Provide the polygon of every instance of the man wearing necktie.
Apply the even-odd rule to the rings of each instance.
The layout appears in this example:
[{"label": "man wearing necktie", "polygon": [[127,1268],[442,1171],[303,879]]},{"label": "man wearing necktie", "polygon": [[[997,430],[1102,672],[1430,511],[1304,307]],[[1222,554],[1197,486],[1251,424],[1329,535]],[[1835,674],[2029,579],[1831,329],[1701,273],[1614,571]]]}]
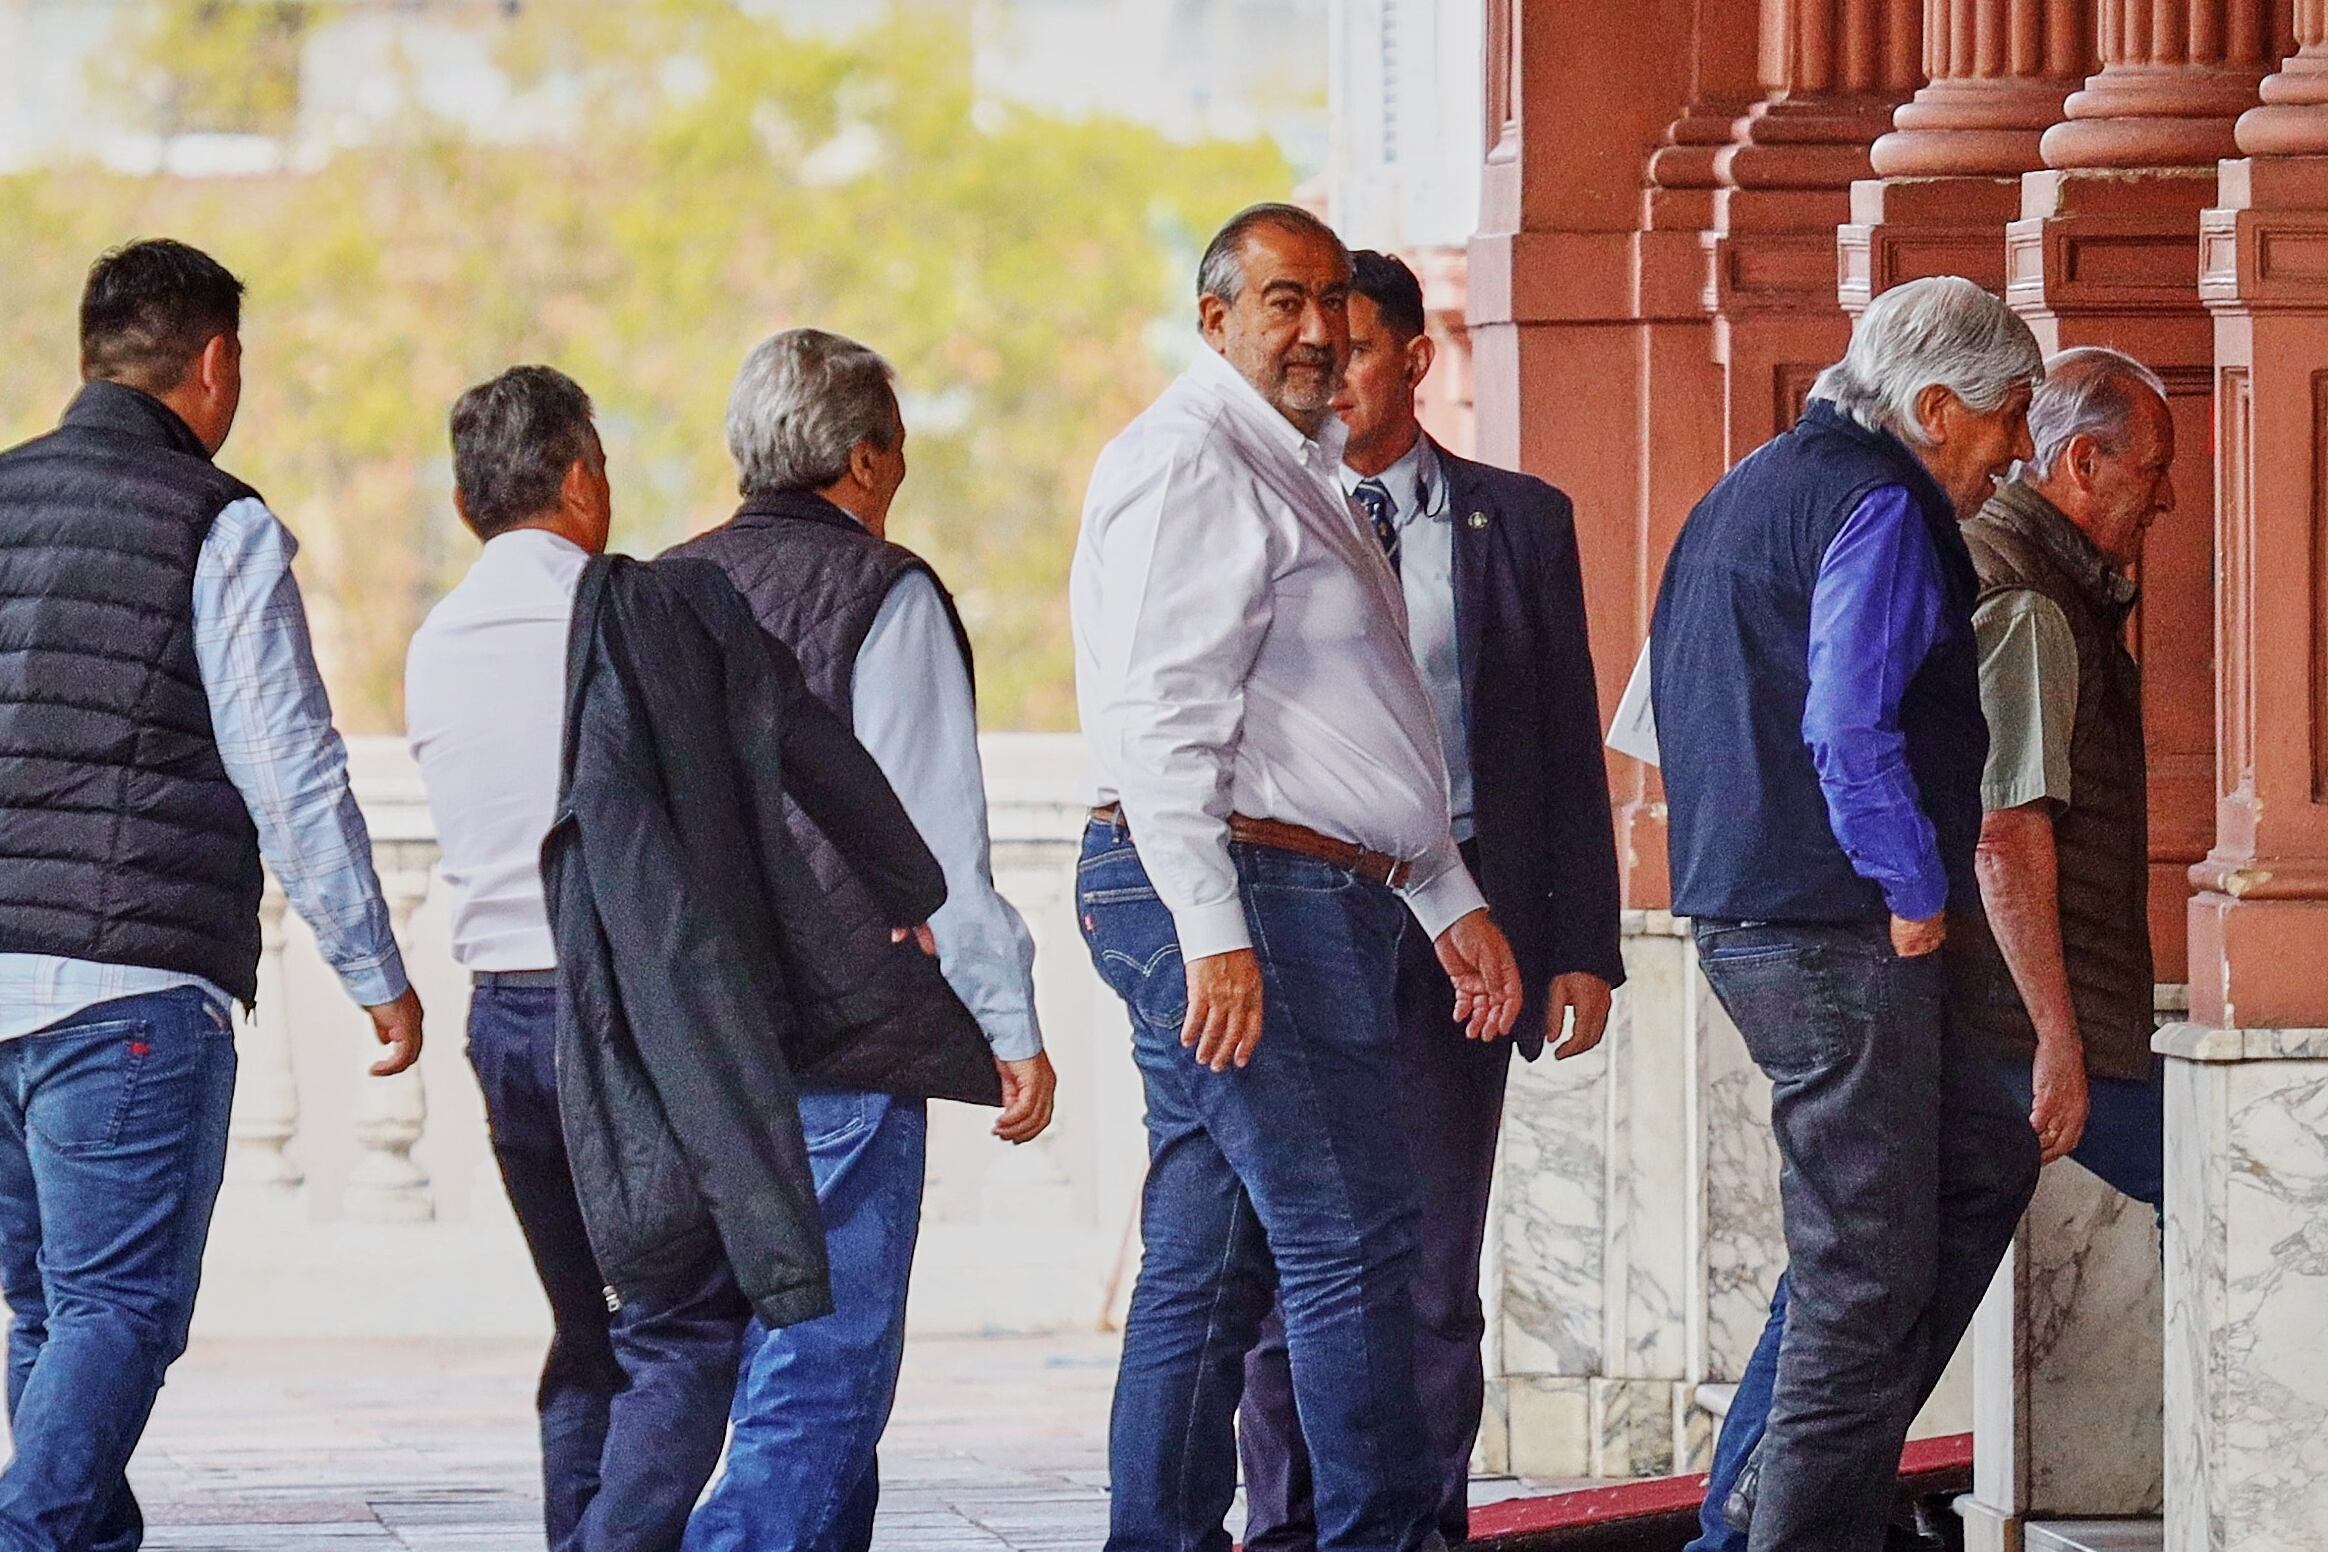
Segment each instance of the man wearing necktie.
[{"label": "man wearing necktie", "polygon": [[[1420,427],[1414,396],[1433,362],[1419,282],[1398,258],[1359,251],[1348,305],[1352,359],[1334,407],[1349,432],[1340,475],[1356,515],[1370,527],[1404,593],[1407,637],[1432,705],[1448,770],[1454,837],[1516,954],[1528,1002],[1513,1033],[1530,1061],[1551,1041],[1558,1059],[1584,1054],[1600,1042],[1622,972],[1615,846],[1571,502],[1546,482],[1450,455]],[[1397,1000],[1405,1113],[1423,1207],[1412,1287],[1417,1319],[1416,1368],[1441,1535],[1454,1546],[1467,1536],[1467,1472],[1484,1400],[1479,1266],[1509,1058],[1505,1043],[1469,1041],[1449,1017],[1450,987],[1426,940],[1410,932],[1401,947]],[[1251,1552],[1311,1551],[1318,1545],[1308,1457],[1296,1417],[1282,1328],[1273,1316],[1247,1363],[1240,1429]]]}]

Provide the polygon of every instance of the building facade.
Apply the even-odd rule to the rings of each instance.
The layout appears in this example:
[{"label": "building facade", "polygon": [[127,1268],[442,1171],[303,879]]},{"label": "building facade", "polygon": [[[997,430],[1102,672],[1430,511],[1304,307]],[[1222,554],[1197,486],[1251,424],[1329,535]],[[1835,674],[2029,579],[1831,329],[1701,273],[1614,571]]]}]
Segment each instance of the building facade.
[{"label": "building facade", "polygon": [[[2328,12],[2328,0],[1484,0],[1480,214],[1465,273],[1478,452],[1555,480],[1575,496],[1605,708],[1612,707],[1639,650],[1667,547],[1695,499],[1732,463],[1793,420],[1817,371],[1842,354],[1853,309],[1884,288],[1925,274],[1962,273],[2006,295],[2048,347],[2113,344],[2159,369],[2177,415],[2179,511],[2151,536],[2134,639],[2146,680],[2153,804],[2150,911],[2168,1017],[2156,1044],[2168,1081],[2168,1215],[2162,1299],[2148,1227],[2069,1164],[2055,1166],[1977,1333],[1978,1487],[1964,1507],[1974,1547],[2019,1547],[2032,1521],[2157,1513],[2174,1552],[2281,1552],[2328,1537],[2328,830]],[[1660,1423],[1684,1463],[1703,1443],[1691,1386],[1735,1373],[1769,1269],[1752,1080],[1669,922],[1662,796],[1653,771],[1612,754],[1636,977],[1608,1064],[1579,1084],[1540,1074],[1516,1090],[1512,1141],[1574,1185],[1547,1215],[1527,1207],[1543,1186],[1506,1159],[1504,1401],[1515,1452],[1556,1396],[1571,1404],[1591,1458],[1657,1452]],[[1597,1262],[1549,1288],[1521,1243],[1565,1212],[1564,1242]],[[1513,1303],[1574,1311],[1571,1352],[1545,1351]]]}]

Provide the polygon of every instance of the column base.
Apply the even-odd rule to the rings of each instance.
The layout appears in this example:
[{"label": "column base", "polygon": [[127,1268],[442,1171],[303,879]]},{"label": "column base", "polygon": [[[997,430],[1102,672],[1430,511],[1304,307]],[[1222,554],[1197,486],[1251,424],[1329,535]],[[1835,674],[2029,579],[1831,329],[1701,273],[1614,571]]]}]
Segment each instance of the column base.
[{"label": "column base", "polygon": [[2234,129],[2238,117],[2253,105],[2265,72],[2262,68],[2111,66],[2090,79],[2085,88],[2067,98],[2064,121],[2046,131],[2040,144],[2046,166],[2059,169],[2210,168],[2215,161],[2239,154]]},{"label": "column base", "polygon": [[1851,220],[1838,229],[1841,307],[1856,317],[1876,295],[1908,281],[1940,275],[1960,275],[2001,294],[2005,285],[2005,230],[2020,211],[2020,191],[2017,177],[1934,177],[1862,180],[1851,187]]}]

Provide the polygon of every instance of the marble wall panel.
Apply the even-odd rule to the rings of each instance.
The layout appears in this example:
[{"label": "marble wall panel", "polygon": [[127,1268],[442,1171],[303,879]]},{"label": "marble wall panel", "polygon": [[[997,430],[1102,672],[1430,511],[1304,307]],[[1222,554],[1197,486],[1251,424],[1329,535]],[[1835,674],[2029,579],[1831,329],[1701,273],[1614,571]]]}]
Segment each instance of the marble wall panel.
[{"label": "marble wall panel", "polygon": [[1515,1063],[1507,1096],[1501,1144],[1496,1302],[1500,1305],[1501,1366],[1503,1374],[1586,1376],[1601,1372],[1604,1326],[1608,1071],[1610,1052],[1627,1039],[1631,1000],[1623,997],[1609,1037],[1597,1050],[1567,1062]]}]

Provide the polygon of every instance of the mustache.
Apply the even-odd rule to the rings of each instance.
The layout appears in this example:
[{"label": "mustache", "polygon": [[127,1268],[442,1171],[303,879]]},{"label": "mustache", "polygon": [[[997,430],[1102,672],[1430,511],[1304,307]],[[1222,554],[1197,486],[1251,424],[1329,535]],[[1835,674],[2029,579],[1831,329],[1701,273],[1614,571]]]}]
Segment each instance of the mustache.
[{"label": "mustache", "polygon": [[1284,365],[1317,367],[1322,370],[1331,370],[1334,362],[1334,354],[1329,347],[1294,346],[1288,350],[1283,358]]}]

